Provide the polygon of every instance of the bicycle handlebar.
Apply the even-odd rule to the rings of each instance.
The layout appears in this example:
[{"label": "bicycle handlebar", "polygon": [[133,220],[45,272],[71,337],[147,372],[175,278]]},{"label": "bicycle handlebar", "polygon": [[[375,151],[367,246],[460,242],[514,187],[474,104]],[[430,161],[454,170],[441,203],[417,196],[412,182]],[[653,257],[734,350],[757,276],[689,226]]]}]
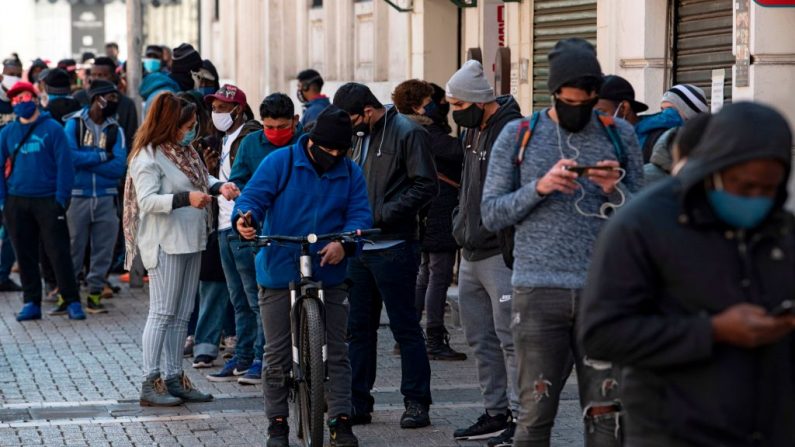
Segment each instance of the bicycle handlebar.
[{"label": "bicycle handlebar", "polygon": [[[354,239],[381,233],[381,229],[366,229],[364,230],[355,230],[347,232],[331,233],[319,235],[312,233],[302,236],[263,235],[257,236],[255,240],[245,241],[255,243],[259,246],[263,246],[267,245],[271,242],[277,242],[307,244],[312,244],[326,240],[337,240]],[[230,234],[228,239],[236,238],[236,235]]]}]

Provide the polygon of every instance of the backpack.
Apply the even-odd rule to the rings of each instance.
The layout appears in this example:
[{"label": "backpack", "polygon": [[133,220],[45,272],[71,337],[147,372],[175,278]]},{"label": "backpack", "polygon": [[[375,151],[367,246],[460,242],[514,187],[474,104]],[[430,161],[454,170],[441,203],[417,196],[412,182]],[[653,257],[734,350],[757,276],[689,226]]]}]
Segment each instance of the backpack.
[{"label": "backpack", "polygon": [[[515,140],[516,144],[514,155],[514,160],[515,168],[513,172],[513,186],[514,190],[521,186],[520,172],[521,166],[524,160],[524,154],[531,138],[532,134],[538,123],[541,113],[545,113],[548,109],[534,112],[529,119],[523,118],[518,129]],[[621,167],[626,168],[627,162],[625,149],[613,117],[597,111],[595,111],[599,121],[612,144]],[[514,261],[513,251],[514,245],[515,227],[512,226],[499,232],[500,245],[504,262],[511,269]]]}]

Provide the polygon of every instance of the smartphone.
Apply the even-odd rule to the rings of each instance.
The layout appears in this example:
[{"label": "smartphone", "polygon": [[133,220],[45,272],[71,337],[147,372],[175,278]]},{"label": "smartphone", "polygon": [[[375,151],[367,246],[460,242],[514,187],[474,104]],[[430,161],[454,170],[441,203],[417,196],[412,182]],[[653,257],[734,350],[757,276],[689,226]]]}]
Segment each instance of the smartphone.
[{"label": "smartphone", "polygon": [[790,314],[795,314],[795,303],[791,300],[785,300],[773,309],[770,314],[774,316],[784,316]]},{"label": "smartphone", "polygon": [[573,172],[579,175],[584,175],[587,171],[592,170],[599,170],[608,171],[616,169],[615,167],[611,166],[566,166],[566,170]]}]

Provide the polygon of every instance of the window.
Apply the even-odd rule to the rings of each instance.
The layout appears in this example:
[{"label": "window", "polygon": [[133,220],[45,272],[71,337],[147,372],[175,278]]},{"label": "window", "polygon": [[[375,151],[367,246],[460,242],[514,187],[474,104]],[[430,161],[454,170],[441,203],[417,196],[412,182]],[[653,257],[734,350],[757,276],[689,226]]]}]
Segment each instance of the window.
[{"label": "window", "polygon": [[323,6],[323,0],[311,0],[311,8],[322,8]]}]

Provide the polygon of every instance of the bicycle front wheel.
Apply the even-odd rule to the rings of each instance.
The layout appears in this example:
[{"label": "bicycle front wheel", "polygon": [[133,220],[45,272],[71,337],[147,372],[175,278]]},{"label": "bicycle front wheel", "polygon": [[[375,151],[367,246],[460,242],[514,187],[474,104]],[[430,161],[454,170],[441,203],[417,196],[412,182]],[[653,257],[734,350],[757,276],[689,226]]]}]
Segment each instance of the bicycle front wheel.
[{"label": "bicycle front wheel", "polygon": [[303,435],[303,444],[308,447],[322,447],[324,436],[324,416],[325,395],[324,391],[325,375],[325,370],[322,352],[325,330],[318,303],[315,299],[304,299],[301,304],[300,333],[300,361],[304,380],[298,383],[298,407],[300,428]]}]

